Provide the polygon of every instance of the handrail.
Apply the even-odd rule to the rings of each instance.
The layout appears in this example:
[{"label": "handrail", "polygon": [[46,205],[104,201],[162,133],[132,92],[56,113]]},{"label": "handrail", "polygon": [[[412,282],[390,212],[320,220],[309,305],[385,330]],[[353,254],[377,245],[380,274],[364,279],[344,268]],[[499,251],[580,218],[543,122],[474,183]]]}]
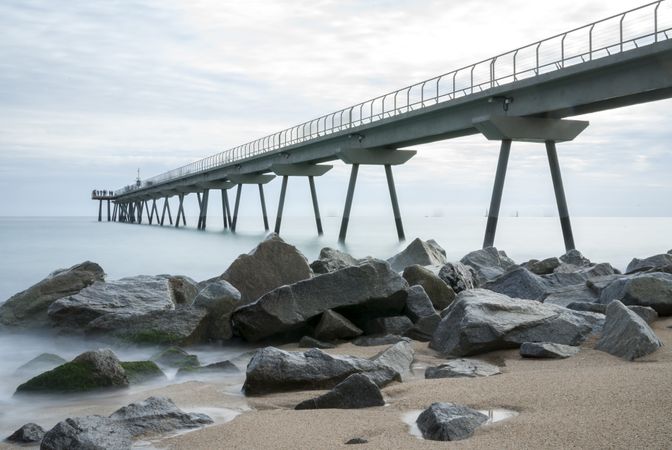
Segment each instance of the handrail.
[{"label": "handrail", "polygon": [[[458,69],[402,88],[266,136],[152,177],[140,183],[127,186],[114,192],[115,196],[126,194],[138,189],[154,186],[207,171],[213,168],[221,168],[237,164],[241,161],[351,128],[374,122],[466,96],[526,78],[530,78],[570,66],[606,56],[669,39],[668,31],[672,31],[672,23],[661,29],[659,7],[668,0],[658,0],[535,42]],[[652,15],[640,32],[629,38],[625,39],[625,20],[635,12],[645,12]],[[615,38],[595,49],[595,27],[616,20]],[[588,35],[587,49],[572,53],[565,43],[568,36],[586,30]],[[543,63],[544,44],[552,45],[560,37],[559,48],[551,47],[548,54],[559,51],[561,59]],[[475,78],[475,69],[489,64],[489,75],[481,79]],[[440,80],[452,75],[452,84],[444,94],[440,89]],[[425,86],[435,82],[436,92],[434,97],[426,97]],[[521,59],[520,54],[533,49],[531,64]],[[469,82],[459,81],[459,75],[467,75]],[[359,111],[359,117],[353,117],[353,111]],[[416,91],[415,97],[411,94],[415,87]],[[398,101],[399,93],[404,95]],[[385,107],[391,104],[391,110]],[[328,127],[329,116],[331,121]]]}]

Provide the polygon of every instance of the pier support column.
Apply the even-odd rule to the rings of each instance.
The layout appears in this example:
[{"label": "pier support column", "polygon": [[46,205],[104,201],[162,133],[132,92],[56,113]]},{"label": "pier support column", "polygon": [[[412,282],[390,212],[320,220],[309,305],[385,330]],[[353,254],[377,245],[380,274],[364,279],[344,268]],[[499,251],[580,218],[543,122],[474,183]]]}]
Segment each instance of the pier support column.
[{"label": "pier support column", "polygon": [[99,200],[99,205],[98,218],[98,222],[101,222],[102,220],[102,200],[103,199]]},{"label": "pier support column", "polygon": [[[243,174],[227,175],[227,184],[232,185],[231,183],[237,185],[236,198],[232,223],[230,220],[231,230],[232,231],[236,232],[239,207],[242,188],[242,185],[246,184],[250,185],[255,184],[259,185],[259,191],[263,218],[265,230],[269,230],[268,223],[268,219],[266,210],[265,199],[262,185],[267,183],[274,179],[275,175],[256,173],[249,173],[247,174]],[[226,201],[228,204],[228,199]]]},{"label": "pier support column", "polygon": [[231,217],[230,208],[228,198],[228,189],[221,189],[222,208],[223,216],[223,220],[224,230],[230,227],[232,222]]},{"label": "pier support column", "polygon": [[240,201],[242,186],[242,184],[238,184],[236,194],[236,198],[234,208],[233,221],[231,225],[231,229],[234,233],[235,232],[237,223],[238,214]]},{"label": "pier support column", "polygon": [[161,217],[160,224],[162,226],[164,225],[164,221],[166,212],[168,213],[169,223],[171,225],[173,224],[169,201],[168,197],[165,197],[164,202],[164,204]]},{"label": "pier support column", "polygon": [[314,178],[312,175],[308,177],[310,190],[316,224],[318,235],[321,236],[323,235],[323,231],[322,224],[317,196]]},{"label": "pier support column", "polygon": [[501,202],[502,195],[511,147],[511,140],[506,139],[501,141],[500,151],[490,205],[484,240],[483,244],[483,248],[492,247],[494,243]]},{"label": "pier support column", "polygon": [[352,164],[351,173],[346,197],[346,201],[341,224],[339,235],[339,242],[344,243],[347,231],[354,193],[359,167],[359,164]]},{"label": "pier support column", "polygon": [[555,143],[554,141],[545,141],[550,170],[553,183],[558,210],[566,251],[575,249],[575,246],[572,229],[563,185]]},{"label": "pier support column", "polygon": [[[156,208],[156,201],[157,200],[153,199],[152,204],[152,206],[148,208],[148,219],[149,225],[152,225],[153,223],[154,215],[154,211]],[[157,216],[157,220],[158,222],[158,218]]]},{"label": "pier support column", "polygon": [[152,207],[153,211],[153,215],[156,217],[157,225],[159,221],[159,214],[158,209],[156,205],[156,199],[153,199],[153,205]]},{"label": "pier support column", "polygon": [[288,176],[282,176],[282,182],[278,208],[277,213],[275,226],[274,231],[276,234],[280,234],[280,230],[284,205],[287,187],[288,180]]},{"label": "pier support column", "polygon": [[207,212],[209,197],[209,189],[205,189],[202,194],[197,193],[199,204],[199,219],[197,227],[198,229],[205,230],[206,226],[206,222]]},{"label": "pier support column", "polygon": [[385,169],[388,186],[395,219],[395,223],[398,235],[398,239],[401,241],[405,240],[405,236],[399,207],[397,197],[392,171],[391,165],[385,164]]},{"label": "pier support column", "polygon": [[118,203],[114,202],[113,210],[112,215],[112,221],[115,222],[117,221],[118,205]]},{"label": "pier support column", "polygon": [[259,193],[260,197],[260,201],[262,212],[264,227],[267,232],[269,228],[267,213],[265,200],[263,188],[263,184],[258,184]]},{"label": "pier support column", "polygon": [[175,223],[175,227],[177,228],[179,227],[180,219],[182,216],[184,226],[186,226],[186,220],[184,217],[184,207],[183,209],[184,194],[180,193],[182,194],[178,194],[179,202],[178,210]]},{"label": "pier support column", "polygon": [[107,203],[107,221],[110,222],[111,220],[111,208],[110,201],[108,198]]}]

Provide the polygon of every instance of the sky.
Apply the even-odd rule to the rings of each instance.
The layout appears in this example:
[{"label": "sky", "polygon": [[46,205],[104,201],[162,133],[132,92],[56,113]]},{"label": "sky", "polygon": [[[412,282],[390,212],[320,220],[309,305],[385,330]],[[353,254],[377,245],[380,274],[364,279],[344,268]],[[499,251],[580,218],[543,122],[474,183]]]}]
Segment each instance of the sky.
[{"label": "sky", "polygon": [[[0,10],[0,216],[42,216],[95,215],[98,207],[88,198],[92,189],[116,189],[133,182],[137,171],[148,177],[364,100],[640,5],[640,2],[617,0],[570,1],[488,0],[443,1],[423,0],[285,0],[281,1],[153,0],[68,1],[2,0]],[[672,129],[669,113],[672,101],[662,101],[579,117],[592,123],[575,142],[559,144],[558,149],[571,214],[581,216],[671,216]],[[419,152],[409,163],[394,168],[402,215],[483,215],[489,203],[498,152],[498,143],[474,136],[412,147]],[[501,215],[550,216],[557,214],[543,145],[513,143]],[[381,167],[362,167],[352,214],[373,215],[387,213],[391,207]],[[337,161],[333,170],[316,182],[322,210],[330,216],[342,212],[348,178],[348,168]],[[306,180],[290,180],[285,214],[308,215],[312,212]],[[255,190],[244,193],[241,214],[259,214]],[[273,216],[281,182],[277,179],[267,186],[266,197]],[[188,213],[195,214],[195,200],[191,198]],[[669,1],[661,8],[670,11]]]}]

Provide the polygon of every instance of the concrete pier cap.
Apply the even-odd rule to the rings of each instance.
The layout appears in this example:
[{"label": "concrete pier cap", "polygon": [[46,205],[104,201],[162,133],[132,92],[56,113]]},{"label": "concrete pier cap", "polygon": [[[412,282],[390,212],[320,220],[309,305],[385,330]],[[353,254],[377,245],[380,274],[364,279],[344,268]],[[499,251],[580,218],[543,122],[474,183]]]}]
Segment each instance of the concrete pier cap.
[{"label": "concrete pier cap", "polygon": [[405,163],[417,154],[417,150],[407,150],[385,149],[350,148],[346,149],[342,149],[337,153],[337,157],[347,164],[376,165],[399,165]]},{"label": "concrete pier cap", "polygon": [[269,174],[231,174],[226,177],[232,182],[236,184],[267,184],[275,178],[275,175]]},{"label": "concrete pier cap", "polygon": [[488,116],[474,119],[472,124],[489,140],[505,140],[542,143],[547,141],[562,142],[571,141],[588,127],[589,121],[558,119],[503,116]]},{"label": "concrete pier cap", "polygon": [[304,163],[297,164],[273,164],[270,168],[270,170],[279,176],[321,176],[333,168],[333,165],[314,164]]}]

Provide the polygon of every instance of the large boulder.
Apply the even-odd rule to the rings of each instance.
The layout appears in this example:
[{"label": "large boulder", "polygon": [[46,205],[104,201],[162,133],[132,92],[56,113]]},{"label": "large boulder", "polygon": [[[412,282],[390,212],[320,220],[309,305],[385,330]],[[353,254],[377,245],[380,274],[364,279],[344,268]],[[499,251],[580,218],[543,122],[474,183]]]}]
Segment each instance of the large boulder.
[{"label": "large boulder", "polygon": [[553,343],[543,342],[524,342],[520,348],[520,355],[527,358],[536,358],[563,359],[572,356],[579,352],[580,348],[576,346],[571,346]]},{"label": "large boulder", "polygon": [[405,305],[408,285],[404,279],[391,269],[387,263],[374,260],[358,266],[350,267],[278,288],[268,293],[255,302],[237,309],[232,316],[232,320],[240,335],[249,341],[256,341],[272,336],[298,330],[306,326],[306,322],[330,309],[344,314],[349,317],[357,317],[367,314],[385,314],[400,313]]},{"label": "large boulder", "polygon": [[311,263],[310,267],[315,274],[323,274],[336,271],[347,267],[354,266],[366,261],[368,259],[358,259],[353,257],[347,253],[329,247],[321,248],[319,259]]},{"label": "large boulder", "polygon": [[594,348],[631,361],[635,359],[649,354],[657,350],[662,344],[653,331],[643,319],[620,302],[615,300],[608,305],[606,319],[602,335]]},{"label": "large boulder", "polygon": [[53,302],[64,297],[76,294],[83,289],[97,281],[102,283],[105,275],[103,270],[98,264],[87,261],[80,264],[53,272],[46,278],[22,292],[16,294],[0,305],[0,325],[30,328],[49,326],[47,310]]},{"label": "large boulder", "polygon": [[173,346],[163,350],[153,355],[150,360],[160,365],[173,368],[195,368],[201,366],[197,355],[190,354],[181,348]]},{"label": "large boulder", "polygon": [[[598,300],[598,295],[584,283],[562,287],[550,288],[543,297],[543,303],[567,307],[571,304],[578,304],[582,303],[587,304],[595,304]],[[569,309],[582,310],[578,308],[571,308]],[[591,309],[583,309],[587,311]]]},{"label": "large boulder", "polygon": [[436,309],[441,310],[447,307],[455,299],[455,293],[452,288],[445,283],[440,277],[430,270],[420,265],[412,265],[405,268],[402,276],[407,281],[410,286],[421,286],[429,297],[432,303]]},{"label": "large boulder", "polygon": [[34,423],[27,423],[18,429],[8,437],[7,436],[6,441],[19,444],[25,444],[38,443],[44,438],[45,431],[42,427]]},{"label": "large boulder", "polygon": [[551,287],[564,287],[579,284],[584,284],[589,280],[606,276],[611,276],[619,274],[618,270],[608,263],[601,263],[588,266],[578,266],[567,264],[563,264],[557,268],[555,272],[551,274],[542,277]]},{"label": "large boulder", "polygon": [[444,265],[439,271],[438,275],[446,284],[452,288],[455,293],[458,293],[464,290],[478,288],[478,277],[475,270],[472,267],[460,262],[451,263],[449,262]]},{"label": "large boulder", "polygon": [[328,310],[323,313],[314,333],[315,337],[319,340],[329,341],[333,341],[341,339],[350,339],[361,335],[363,331],[339,313],[331,310]]},{"label": "large boulder", "polygon": [[107,417],[94,415],[89,416],[69,418],[57,424],[45,434],[40,446],[40,450],[101,450],[110,449],[121,450],[132,449],[132,437],[130,432],[115,421]]},{"label": "large boulder", "polygon": [[188,277],[180,275],[168,276],[169,282],[173,296],[173,300],[176,305],[190,305],[200,290],[197,282],[194,280]]},{"label": "large boulder", "polygon": [[235,375],[240,374],[240,371],[236,365],[228,360],[226,360],[198,367],[187,367],[179,369],[177,373],[176,377],[190,376],[211,375],[215,374],[220,375]]},{"label": "large boulder", "polygon": [[236,308],[242,305],[241,298],[241,294],[235,287],[225,280],[217,280],[210,283],[197,294],[193,301],[192,306],[196,308],[202,308],[208,311],[208,322],[207,337],[213,340],[228,340],[233,336],[233,332],[231,324],[231,315]]},{"label": "large boulder", "polygon": [[165,375],[155,362],[151,361],[122,361],[121,364],[125,372],[130,384],[139,384],[151,381],[162,380],[166,379]]},{"label": "large boulder", "polygon": [[535,274],[523,267],[516,267],[506,272],[495,279],[483,285],[483,288],[506,295],[510,297],[533,300],[541,300],[546,292],[548,288],[543,278]]},{"label": "large boulder", "polygon": [[364,329],[365,329],[367,335],[384,335],[388,334],[397,335],[403,335],[414,326],[413,322],[406,315],[399,315],[401,316],[379,317],[371,319],[367,322]]},{"label": "large boulder", "polygon": [[[588,267],[594,264],[587,258],[578,250],[573,249],[568,251],[563,255],[559,258],[562,263],[573,266],[577,267]],[[574,270],[573,268],[569,270]]]},{"label": "large boulder", "polygon": [[416,238],[401,252],[395,255],[387,260],[390,264],[393,270],[400,272],[404,270],[408,266],[416,264],[422,266],[439,266],[446,263],[446,252],[437,242],[431,239],[426,241]]},{"label": "large boulder", "polygon": [[350,376],[340,383],[335,386],[332,390],[318,397],[301,402],[295,408],[296,410],[311,409],[355,409],[379,406],[383,406],[385,403],[380,389],[370,378],[363,374],[356,373]]},{"label": "large boulder", "polygon": [[471,267],[476,272],[476,280],[479,286],[493,280],[510,269],[516,266],[516,263],[506,255],[505,251],[500,251],[493,247],[489,247],[471,252],[463,257],[460,262]]},{"label": "large boulder", "polygon": [[408,288],[408,295],[404,312],[407,317],[414,323],[413,327],[407,334],[416,339],[426,341],[430,340],[441,318],[437,312],[422,286],[416,285]]},{"label": "large boulder", "polygon": [[355,338],[352,342],[353,345],[366,347],[388,345],[396,344],[400,342],[409,342],[410,338],[398,335],[388,334],[386,335],[362,336]]},{"label": "large boulder", "polygon": [[655,272],[657,273],[643,273],[617,279],[611,283],[600,292],[600,303],[607,304],[614,300],[619,300],[626,305],[648,306],[656,310],[660,316],[665,316],[672,315],[672,274]]},{"label": "large boulder", "polygon": [[437,441],[455,441],[465,439],[472,436],[476,428],[477,428],[488,420],[488,416],[480,412],[464,406],[450,403],[434,403],[420,414],[416,422],[424,438]]},{"label": "large boulder", "polygon": [[249,303],[255,301],[263,295],[281,286],[292,284],[311,277],[311,270],[305,257],[297,248],[286,243],[275,234],[271,234],[248,254],[241,254],[219,278],[230,283],[240,291],[242,303]]},{"label": "large boulder", "polygon": [[524,342],[551,342],[569,345],[578,345],[603,325],[604,317],[598,314],[575,311],[562,307],[529,300],[516,299],[484,289],[474,289],[460,293],[441,321],[429,346],[447,356],[466,356],[500,349],[517,348]]},{"label": "large boulder", "polygon": [[642,259],[634,258],[628,265],[626,269],[626,273],[630,273],[672,265],[672,254],[667,253],[663,254],[656,255]]},{"label": "large boulder", "polygon": [[65,393],[98,389],[127,387],[129,382],[124,369],[115,354],[110,349],[100,349],[102,350],[89,351],[81,354],[71,361],[39,375],[22,384],[17,388],[16,393]]},{"label": "large boulder", "polygon": [[551,257],[540,261],[538,260],[532,260],[525,264],[526,268],[531,272],[537,275],[545,275],[553,273],[555,269],[559,267],[562,264],[559,258],[555,257]]},{"label": "large boulder", "polygon": [[457,378],[466,377],[470,378],[491,376],[502,373],[498,366],[476,359],[460,358],[450,360],[437,366],[426,367],[425,374],[425,379],[448,378]]},{"label": "large boulder", "polygon": [[50,370],[67,362],[65,359],[57,355],[49,353],[42,353],[19,367],[14,371],[16,376],[31,377],[37,374]]}]

